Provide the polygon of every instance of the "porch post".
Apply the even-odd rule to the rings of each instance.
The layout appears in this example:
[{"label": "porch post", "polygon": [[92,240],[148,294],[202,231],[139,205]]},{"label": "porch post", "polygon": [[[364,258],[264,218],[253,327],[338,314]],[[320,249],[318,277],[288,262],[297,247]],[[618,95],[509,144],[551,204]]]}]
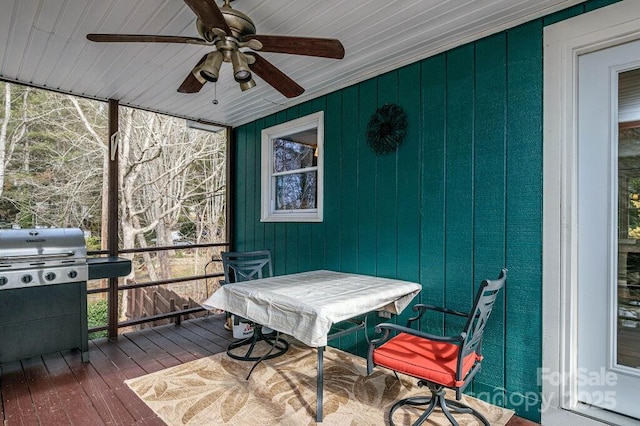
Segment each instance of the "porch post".
[{"label": "porch post", "polygon": [[234,236],[235,224],[235,210],[234,208],[236,199],[235,192],[237,175],[236,164],[236,146],[233,129],[227,126],[226,131],[227,157],[226,172],[227,170],[226,181],[226,238],[229,243],[228,251],[235,251],[235,240]]},{"label": "porch post", "polygon": [[[119,171],[118,150],[117,137],[118,139],[119,121],[118,111],[119,101],[111,98],[108,102],[108,132],[109,136],[108,143],[109,160],[108,177],[108,189],[107,236],[108,234],[107,245],[108,255],[115,258],[118,254],[118,223],[119,219],[118,210],[118,177]],[[118,333],[118,277],[109,278],[107,335],[109,339],[117,339]]]}]

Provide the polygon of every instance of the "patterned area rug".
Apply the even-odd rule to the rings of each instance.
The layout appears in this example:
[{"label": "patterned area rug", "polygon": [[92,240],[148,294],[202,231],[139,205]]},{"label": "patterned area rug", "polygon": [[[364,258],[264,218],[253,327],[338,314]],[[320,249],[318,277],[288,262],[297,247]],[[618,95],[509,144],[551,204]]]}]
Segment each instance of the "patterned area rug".
[{"label": "patterned area rug", "polygon": [[[130,388],[162,419],[169,425],[310,425],[315,424],[317,351],[299,344],[292,344],[286,355],[260,363],[249,379],[244,380],[253,363],[236,361],[222,353],[126,381]],[[425,395],[428,390],[416,386],[416,380],[405,376],[399,382],[390,371],[378,367],[371,376],[366,376],[366,360],[339,350],[327,347],[324,357],[324,425],[385,425],[389,409],[394,401],[410,395]],[[514,413],[467,396],[462,399],[483,413],[493,426],[505,425]],[[415,408],[398,409],[394,417],[395,424],[411,424],[422,412]],[[424,425],[448,425],[449,423],[441,413],[435,412]],[[469,426],[480,424],[470,415],[455,415],[460,424]]]}]

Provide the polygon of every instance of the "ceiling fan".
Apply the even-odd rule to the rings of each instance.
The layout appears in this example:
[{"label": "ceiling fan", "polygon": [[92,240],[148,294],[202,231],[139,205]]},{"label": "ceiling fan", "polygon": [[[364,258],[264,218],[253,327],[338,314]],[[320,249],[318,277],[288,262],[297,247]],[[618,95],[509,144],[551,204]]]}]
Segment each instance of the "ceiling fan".
[{"label": "ceiling fan", "polygon": [[229,4],[234,0],[224,0],[224,6],[218,7],[214,0],[183,0],[197,16],[196,25],[201,38],[195,37],[152,35],[120,34],[88,34],[86,39],[96,42],[148,42],[194,44],[215,47],[215,50],[203,56],[177,90],[182,93],[198,93],[206,82],[217,82],[222,62],[232,63],[234,79],[239,83],[243,91],[250,89],[256,85],[252,73],[256,74],[286,97],[291,98],[301,95],[304,91],[302,87],[255,51],[293,54],[328,58],[343,59],[345,52],[340,40],[324,38],[256,34],[255,25],[247,15],[232,8]]}]

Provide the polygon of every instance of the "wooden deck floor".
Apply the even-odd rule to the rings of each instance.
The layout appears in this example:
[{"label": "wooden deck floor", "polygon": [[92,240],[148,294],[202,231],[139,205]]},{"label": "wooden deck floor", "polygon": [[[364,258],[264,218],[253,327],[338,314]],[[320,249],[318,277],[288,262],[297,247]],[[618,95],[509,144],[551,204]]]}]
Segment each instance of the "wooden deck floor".
[{"label": "wooden deck floor", "polygon": [[[223,351],[231,339],[231,334],[223,328],[223,315],[212,315],[208,317],[182,322],[181,326],[171,325],[131,332],[122,335],[114,342],[103,339],[90,341],[90,363],[81,363],[79,351],[67,351],[0,365],[0,417],[3,426],[24,425],[99,425],[105,424],[126,425],[138,424],[147,425],[164,425],[162,421],[124,384],[124,380],[136,377]],[[514,417],[507,426],[527,426],[535,423]]]}]

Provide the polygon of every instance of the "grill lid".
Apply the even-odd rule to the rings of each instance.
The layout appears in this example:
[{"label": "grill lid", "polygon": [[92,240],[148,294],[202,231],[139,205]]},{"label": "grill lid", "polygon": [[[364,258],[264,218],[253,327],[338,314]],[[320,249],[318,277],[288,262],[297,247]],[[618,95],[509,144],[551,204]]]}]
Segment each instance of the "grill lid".
[{"label": "grill lid", "polygon": [[39,261],[56,261],[67,259],[73,261],[86,261],[86,249],[83,230],[76,228],[50,228],[46,229],[20,229],[0,230],[0,264],[12,264]]}]

